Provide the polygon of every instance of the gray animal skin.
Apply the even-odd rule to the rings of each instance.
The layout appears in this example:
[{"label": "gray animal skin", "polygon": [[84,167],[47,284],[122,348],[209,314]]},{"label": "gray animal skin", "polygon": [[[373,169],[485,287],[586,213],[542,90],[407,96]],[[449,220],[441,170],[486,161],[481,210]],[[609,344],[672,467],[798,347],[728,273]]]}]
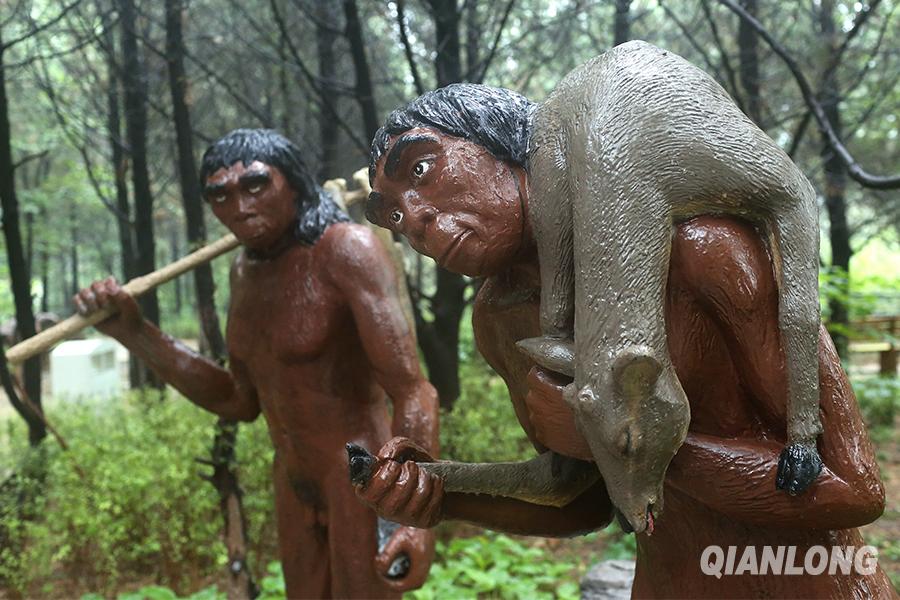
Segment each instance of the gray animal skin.
[{"label": "gray animal skin", "polygon": [[802,492],[822,469],[815,445],[819,433],[817,340],[820,316],[817,285],[819,236],[815,190],[786,154],[738,109],[726,92],[708,75],[677,55],[637,40],[619,46],[573,70],[535,111],[529,150],[529,209],[538,246],[542,282],[541,327],[544,337],[524,341],[523,348],[541,364],[558,371],[560,358],[569,354],[574,331],[574,382],[565,395],[603,476],[614,504],[636,531],[643,531],[662,506],[662,487],[666,468],[685,438],[690,417],[688,401],[674,371],[667,347],[664,302],[674,222],[699,215],[716,213],[740,216],[755,224],[766,237],[774,258],[779,286],[779,319],[788,376],[788,445],[779,464],[778,486],[792,493]]}]

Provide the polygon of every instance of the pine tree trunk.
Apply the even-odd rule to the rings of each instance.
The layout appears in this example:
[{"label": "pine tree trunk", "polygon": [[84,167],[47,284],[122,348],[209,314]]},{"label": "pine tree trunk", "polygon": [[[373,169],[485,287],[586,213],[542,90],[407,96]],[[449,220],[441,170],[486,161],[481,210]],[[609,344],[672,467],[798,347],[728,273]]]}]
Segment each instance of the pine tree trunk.
[{"label": "pine tree trunk", "polygon": [[[35,321],[33,312],[30,279],[29,279],[19,223],[19,207],[15,187],[8,100],[6,89],[6,74],[2,36],[0,36],[0,208],[2,208],[2,226],[4,237],[18,331],[22,339],[35,335]],[[40,409],[41,403],[41,381],[40,356],[35,356],[24,363],[24,389],[32,403]],[[46,428],[38,417],[28,412],[21,414],[28,426],[29,442],[32,447],[38,446],[46,436]]]},{"label": "pine tree trunk", "polygon": [[[182,202],[185,214],[188,244],[193,248],[205,243],[205,228],[201,187],[194,161],[192,130],[190,118],[188,81],[184,64],[184,47],[182,27],[182,0],[166,0],[166,53],[177,145],[179,179],[182,192]],[[224,523],[224,534],[228,556],[229,581],[227,594],[229,598],[254,598],[258,592],[248,565],[246,526],[239,482],[233,466],[235,459],[234,449],[238,430],[236,424],[220,419],[216,426],[211,457],[214,471],[211,481],[218,491]],[[207,262],[194,270],[194,286],[202,331],[208,349],[213,358],[222,364],[228,352],[221,331],[215,305],[215,287],[211,265]]]}]

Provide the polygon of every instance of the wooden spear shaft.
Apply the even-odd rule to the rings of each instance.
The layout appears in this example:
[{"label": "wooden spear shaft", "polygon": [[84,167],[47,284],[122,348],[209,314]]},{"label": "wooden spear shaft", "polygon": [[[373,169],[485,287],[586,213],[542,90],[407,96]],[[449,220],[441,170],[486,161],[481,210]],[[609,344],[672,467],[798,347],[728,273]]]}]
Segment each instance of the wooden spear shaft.
[{"label": "wooden spear shaft", "polygon": [[[126,291],[136,297],[176,277],[237,247],[240,243],[235,236],[229,233],[223,237],[174,262],[146,275],[134,278],[121,287]],[[10,348],[6,353],[6,359],[10,365],[15,365],[47,350],[54,345],[74,335],[83,329],[101,322],[115,313],[115,307],[107,306],[85,318],[76,314],[62,321],[56,325]]]}]

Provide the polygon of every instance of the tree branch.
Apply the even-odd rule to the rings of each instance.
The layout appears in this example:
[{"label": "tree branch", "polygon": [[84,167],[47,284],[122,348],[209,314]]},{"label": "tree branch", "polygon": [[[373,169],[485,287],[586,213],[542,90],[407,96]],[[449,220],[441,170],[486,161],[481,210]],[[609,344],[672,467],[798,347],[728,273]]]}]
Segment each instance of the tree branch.
[{"label": "tree branch", "polygon": [[893,189],[900,188],[900,175],[883,176],[873,175],[865,171],[855,160],[843,144],[834,130],[810,85],[797,64],[783,45],[772,38],[767,29],[741,7],[733,0],[717,0],[754,28],[770,47],[784,62],[792,74],[799,87],[804,100],[815,118],[820,130],[831,148],[847,168],[848,175],[863,186],[876,189]]},{"label": "tree branch", "polygon": [[425,89],[417,67],[411,45],[409,40],[405,21],[404,0],[396,0],[397,22],[399,26],[400,37],[415,85],[417,95],[421,95],[425,93]]},{"label": "tree branch", "polygon": [[475,80],[476,83],[480,83],[484,80],[486,73],[494,58],[504,29],[507,21],[516,0],[509,0],[501,19],[497,30],[490,50],[487,56],[483,59],[481,68],[478,76]]},{"label": "tree branch", "polygon": [[80,4],[82,0],[76,0],[63,7],[57,15],[46,22],[33,28],[28,32],[10,41],[3,43],[0,47],[0,53],[23,41],[32,37],[38,34],[62,20],[69,12]]}]

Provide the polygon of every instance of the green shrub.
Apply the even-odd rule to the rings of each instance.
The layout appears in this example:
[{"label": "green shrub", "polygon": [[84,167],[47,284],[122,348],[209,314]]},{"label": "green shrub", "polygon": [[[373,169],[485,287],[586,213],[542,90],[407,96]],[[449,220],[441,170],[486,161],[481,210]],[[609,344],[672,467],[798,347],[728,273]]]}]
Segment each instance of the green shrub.
[{"label": "green shrub", "polygon": [[572,575],[576,564],[558,561],[542,549],[528,546],[502,534],[487,534],[469,538],[455,538],[448,543],[438,542],[436,559],[431,568],[430,575],[424,587],[407,595],[416,600],[489,597],[502,598],[579,598],[579,589],[577,581]]},{"label": "green shrub", "polygon": [[[222,571],[226,556],[221,538],[222,522],[215,489],[198,475],[207,470],[194,459],[208,456],[216,418],[180,398],[160,399],[159,394],[132,395],[112,401],[60,405],[48,415],[68,440],[70,451],[64,452],[51,440],[44,444],[47,454],[44,492],[33,509],[34,519],[2,523],[16,538],[22,551],[0,555],[0,579],[13,589],[28,595],[90,590],[108,594],[130,581],[150,581],[181,590]],[[273,509],[270,477],[272,448],[265,434],[264,422],[241,428],[238,446],[241,482],[244,488],[251,540],[274,540]],[[17,444],[3,439],[0,448],[10,449]],[[271,557],[255,557],[260,562]]]},{"label": "green shrub", "polygon": [[870,377],[866,378],[855,378],[852,383],[857,399],[866,422],[872,428],[889,427],[893,425],[895,417],[900,409],[900,378],[894,377]]}]

